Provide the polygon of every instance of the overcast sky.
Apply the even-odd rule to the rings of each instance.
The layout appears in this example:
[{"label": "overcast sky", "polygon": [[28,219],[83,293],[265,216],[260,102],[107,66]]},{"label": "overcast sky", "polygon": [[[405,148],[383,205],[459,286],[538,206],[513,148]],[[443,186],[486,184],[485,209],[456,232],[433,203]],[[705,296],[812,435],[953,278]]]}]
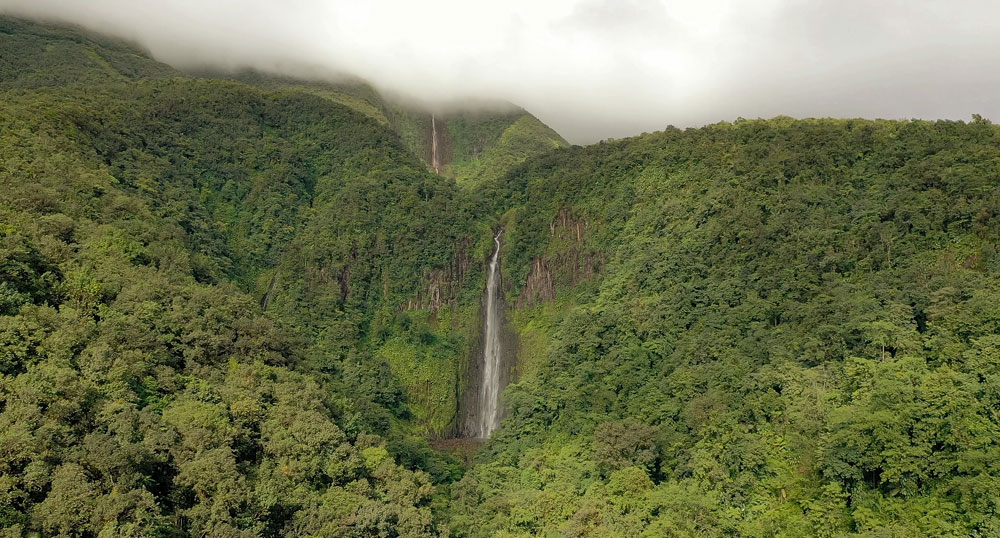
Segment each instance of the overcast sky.
[{"label": "overcast sky", "polygon": [[523,106],[577,144],[659,130],[668,125],[690,126],[743,117],[796,116],[968,119],[973,113],[1000,120],[1000,0],[571,0],[109,0],[0,0],[1,11],[77,23],[139,42],[158,59],[181,68],[253,68],[288,74],[352,73],[380,87],[430,101],[475,97],[504,99]]}]

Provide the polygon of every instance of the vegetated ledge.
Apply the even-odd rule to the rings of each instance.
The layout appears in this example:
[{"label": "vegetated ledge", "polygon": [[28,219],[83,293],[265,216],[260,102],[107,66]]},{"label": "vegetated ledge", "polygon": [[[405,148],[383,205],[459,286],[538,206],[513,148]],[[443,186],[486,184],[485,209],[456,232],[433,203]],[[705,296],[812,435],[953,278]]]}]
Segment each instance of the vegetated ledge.
[{"label": "vegetated ledge", "polygon": [[531,307],[539,303],[556,298],[557,285],[571,287],[590,278],[600,270],[604,260],[600,254],[585,252],[584,239],[588,232],[589,223],[587,219],[574,217],[568,208],[563,207],[559,211],[555,219],[550,222],[550,246],[554,243],[562,243],[567,246],[556,245],[556,254],[545,255],[534,258],[531,263],[531,269],[515,302],[515,308]]}]

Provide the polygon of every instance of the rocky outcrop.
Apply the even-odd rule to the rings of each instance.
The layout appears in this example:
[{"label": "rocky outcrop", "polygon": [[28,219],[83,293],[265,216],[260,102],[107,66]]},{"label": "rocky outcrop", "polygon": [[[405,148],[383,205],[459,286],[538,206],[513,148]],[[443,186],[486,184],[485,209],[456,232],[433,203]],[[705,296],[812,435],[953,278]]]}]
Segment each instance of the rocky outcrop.
[{"label": "rocky outcrop", "polygon": [[562,208],[550,225],[550,249],[553,253],[534,258],[531,264],[531,269],[515,303],[516,308],[528,307],[554,298],[558,287],[563,286],[573,286],[591,277],[599,270],[603,260],[600,255],[586,251],[584,244],[589,224],[586,218],[575,218],[568,209]]},{"label": "rocky outcrop", "polygon": [[465,239],[457,244],[451,261],[447,267],[430,270],[425,272],[422,279],[424,286],[418,290],[417,294],[407,302],[406,309],[411,310],[427,309],[435,312],[445,305],[456,308],[458,294],[463,284],[472,261],[470,257],[471,245],[471,240]]}]

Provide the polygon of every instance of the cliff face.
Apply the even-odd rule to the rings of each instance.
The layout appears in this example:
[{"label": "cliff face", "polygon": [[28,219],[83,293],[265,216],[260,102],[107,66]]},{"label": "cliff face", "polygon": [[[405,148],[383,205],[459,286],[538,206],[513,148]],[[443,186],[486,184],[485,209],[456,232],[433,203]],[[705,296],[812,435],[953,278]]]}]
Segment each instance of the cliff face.
[{"label": "cliff face", "polygon": [[[531,268],[515,300],[502,293],[498,297],[500,311],[506,313],[511,309],[527,308],[555,298],[557,291],[571,287],[592,278],[602,267],[604,258],[587,247],[588,239],[594,231],[588,219],[577,215],[570,208],[562,208],[549,224],[549,238],[545,253],[531,260]],[[454,373],[455,397],[451,425],[434,435],[475,437],[482,390],[486,292],[484,280],[478,283],[483,286],[475,312],[475,318],[462,323],[463,328],[453,327],[447,330],[458,330],[465,335],[466,340],[450,371]],[[420,290],[404,305],[407,310],[428,312],[433,316],[443,309],[469,309],[470,304],[459,304],[462,290],[473,283],[466,281],[478,274],[478,264],[488,265],[489,259],[472,259],[473,241],[466,239],[457,244],[451,262],[445,267],[425,272]],[[501,353],[501,386],[505,387],[518,376],[519,333],[504,315],[500,327]],[[502,236],[499,263],[503,266],[504,246]],[[501,289],[511,290],[511,282],[500,282]],[[481,275],[488,276],[488,270],[484,267]],[[441,319],[452,319],[443,313]],[[438,414],[449,412],[438,409]]]},{"label": "cliff face", "polygon": [[550,242],[547,254],[533,259],[530,271],[514,305],[518,308],[530,307],[540,302],[553,299],[558,287],[571,287],[593,276],[601,267],[603,260],[599,254],[587,251],[584,244],[588,231],[589,223],[587,219],[576,217],[566,208],[561,208],[554,220],[550,222]]},{"label": "cliff face", "polygon": [[406,310],[429,310],[435,313],[443,306],[457,307],[457,298],[460,290],[463,286],[470,266],[472,262],[470,254],[472,243],[471,239],[463,239],[457,244],[451,261],[447,267],[425,271],[422,280],[426,285],[418,291],[415,297],[411,298],[406,305]]}]

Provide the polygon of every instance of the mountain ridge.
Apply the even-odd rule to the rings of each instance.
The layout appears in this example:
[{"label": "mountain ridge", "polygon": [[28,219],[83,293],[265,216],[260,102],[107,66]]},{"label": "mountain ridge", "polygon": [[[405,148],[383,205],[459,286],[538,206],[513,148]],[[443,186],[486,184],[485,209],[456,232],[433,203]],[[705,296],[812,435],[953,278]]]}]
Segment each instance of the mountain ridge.
[{"label": "mountain ridge", "polygon": [[[89,84],[127,80],[153,80],[178,76],[231,79],[270,90],[304,91],[342,104],[393,128],[411,151],[430,167],[431,110],[439,109],[438,118],[447,128],[447,154],[444,175],[462,182],[482,180],[529,157],[567,144],[563,138],[521,108],[509,103],[463,101],[447,104],[419,105],[404,97],[387,98],[365,81],[345,76],[338,77],[339,82],[312,81],[265,74],[248,70],[232,73],[198,70],[188,74],[156,61],[127,41],[101,36],[72,25],[47,25],[4,16],[4,25],[0,31],[7,35],[7,46],[18,50],[8,58],[24,60],[16,65],[0,66],[2,86],[32,88],[78,83]],[[33,68],[44,65],[47,74],[59,73],[55,78],[41,79]],[[56,66],[73,68],[55,70]]]}]

